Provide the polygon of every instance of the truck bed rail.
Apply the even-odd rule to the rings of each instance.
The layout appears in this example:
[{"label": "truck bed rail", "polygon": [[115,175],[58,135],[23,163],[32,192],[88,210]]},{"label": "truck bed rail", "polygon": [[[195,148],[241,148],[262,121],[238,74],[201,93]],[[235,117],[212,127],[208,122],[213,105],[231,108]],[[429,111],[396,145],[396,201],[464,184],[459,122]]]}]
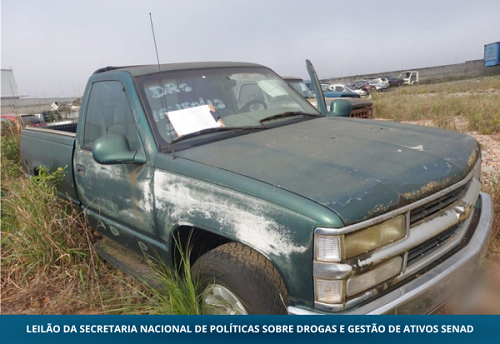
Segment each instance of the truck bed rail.
[{"label": "truck bed rail", "polygon": [[77,130],[77,124],[76,122],[74,123],[60,124],[50,125],[46,127],[46,129],[74,133],[76,134]]}]

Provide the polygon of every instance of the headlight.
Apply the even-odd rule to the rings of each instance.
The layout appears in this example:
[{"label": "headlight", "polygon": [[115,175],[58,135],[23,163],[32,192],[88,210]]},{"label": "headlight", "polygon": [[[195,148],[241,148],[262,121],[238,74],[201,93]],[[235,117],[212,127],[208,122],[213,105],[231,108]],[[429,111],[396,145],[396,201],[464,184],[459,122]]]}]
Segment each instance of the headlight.
[{"label": "headlight", "polygon": [[403,214],[392,219],[366,229],[357,231],[353,233],[345,235],[345,253],[346,259],[353,257],[400,239],[404,237],[406,233],[406,218]]},{"label": "headlight", "polygon": [[340,303],[343,301],[343,297],[344,281],[342,280],[335,280],[315,279],[315,289],[316,301],[325,303],[334,304]]},{"label": "headlight", "polygon": [[400,256],[392,258],[368,271],[358,275],[351,275],[352,270],[346,271],[339,268],[343,266],[350,266],[344,263],[336,264],[378,248],[405,237],[407,224],[407,216],[403,214],[370,227],[345,234],[329,234],[321,228],[317,228],[315,236],[314,248],[315,270],[314,288],[315,292],[315,301],[326,304],[339,304],[343,302],[345,297],[349,297],[370,289],[400,273],[403,260]]},{"label": "headlight", "polygon": [[316,257],[315,257],[317,261],[330,262],[339,262],[341,259],[341,252],[340,237],[336,236],[330,236],[318,235],[315,242],[316,248],[315,246]]}]

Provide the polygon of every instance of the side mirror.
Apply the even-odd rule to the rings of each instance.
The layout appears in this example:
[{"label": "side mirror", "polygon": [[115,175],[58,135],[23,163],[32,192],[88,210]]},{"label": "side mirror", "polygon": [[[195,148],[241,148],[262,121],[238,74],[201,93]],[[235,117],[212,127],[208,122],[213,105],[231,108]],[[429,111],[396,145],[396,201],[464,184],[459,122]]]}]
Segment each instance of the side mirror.
[{"label": "side mirror", "polygon": [[98,138],[94,143],[92,149],[93,157],[98,163],[107,165],[112,164],[142,163],[142,161],[137,161],[135,158],[137,154],[137,151],[131,151],[127,139],[122,134],[111,134]]},{"label": "side mirror", "polygon": [[336,99],[331,102],[330,109],[329,108],[328,116],[333,117],[333,116],[344,117],[349,117],[351,112],[352,112],[352,105],[350,101],[343,99]]}]

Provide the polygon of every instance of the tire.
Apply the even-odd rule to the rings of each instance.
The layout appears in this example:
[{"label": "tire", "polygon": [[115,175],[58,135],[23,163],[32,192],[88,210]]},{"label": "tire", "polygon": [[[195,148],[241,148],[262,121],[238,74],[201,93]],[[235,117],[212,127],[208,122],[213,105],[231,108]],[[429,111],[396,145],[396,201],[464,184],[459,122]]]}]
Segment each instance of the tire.
[{"label": "tire", "polygon": [[[229,243],[218,247],[206,253],[195,262],[192,269],[194,278],[202,292],[202,300],[206,313],[219,314],[287,314],[286,308],[289,304],[289,297],[285,286],[278,272],[266,258],[254,250],[239,243]],[[226,296],[228,292],[238,300],[243,308],[229,306],[225,307],[220,305],[220,298],[213,302],[215,295],[220,295],[221,290]],[[214,288],[218,288],[215,294]],[[224,297],[224,301],[229,298]]]}]

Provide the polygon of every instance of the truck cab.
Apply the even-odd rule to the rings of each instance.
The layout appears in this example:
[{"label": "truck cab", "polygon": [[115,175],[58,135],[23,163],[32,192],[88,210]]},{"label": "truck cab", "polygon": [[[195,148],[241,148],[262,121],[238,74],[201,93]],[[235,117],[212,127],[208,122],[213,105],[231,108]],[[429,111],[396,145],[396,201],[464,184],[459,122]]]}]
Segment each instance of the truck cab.
[{"label": "truck cab", "polygon": [[405,71],[407,72],[402,72],[399,77],[400,78],[404,80],[403,84],[410,85],[412,85],[418,82],[419,80],[419,75],[418,71]]}]

